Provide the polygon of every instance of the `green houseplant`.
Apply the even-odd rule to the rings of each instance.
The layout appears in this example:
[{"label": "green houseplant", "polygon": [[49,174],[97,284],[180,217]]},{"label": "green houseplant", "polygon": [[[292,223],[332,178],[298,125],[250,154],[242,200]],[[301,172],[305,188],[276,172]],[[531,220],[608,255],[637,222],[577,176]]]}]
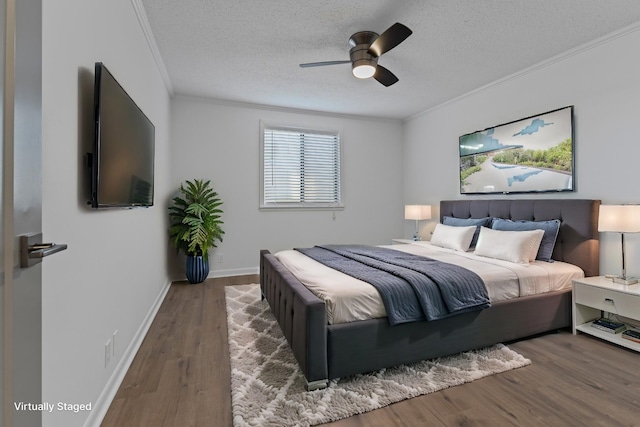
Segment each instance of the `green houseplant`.
[{"label": "green houseplant", "polygon": [[186,265],[187,280],[191,283],[199,283],[205,280],[209,272],[208,257],[208,250],[217,246],[216,241],[222,242],[223,231],[221,227],[223,223],[219,216],[224,212],[219,208],[223,203],[211,186],[209,181],[196,179],[192,181],[188,180],[179,187],[180,195],[173,198],[173,206],[169,206],[170,228],[170,237],[172,245],[187,256]]}]

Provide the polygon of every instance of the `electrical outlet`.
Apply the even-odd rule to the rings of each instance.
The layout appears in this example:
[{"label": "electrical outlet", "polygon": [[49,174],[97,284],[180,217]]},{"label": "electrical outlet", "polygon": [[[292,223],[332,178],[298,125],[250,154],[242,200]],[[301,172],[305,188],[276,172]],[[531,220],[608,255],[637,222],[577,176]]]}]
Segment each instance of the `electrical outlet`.
[{"label": "electrical outlet", "polygon": [[105,368],[107,367],[110,362],[112,354],[113,349],[112,342],[113,344],[112,339],[109,339],[105,344]]},{"label": "electrical outlet", "polygon": [[222,263],[224,263],[224,253],[218,253],[217,258],[217,262],[221,264]]}]

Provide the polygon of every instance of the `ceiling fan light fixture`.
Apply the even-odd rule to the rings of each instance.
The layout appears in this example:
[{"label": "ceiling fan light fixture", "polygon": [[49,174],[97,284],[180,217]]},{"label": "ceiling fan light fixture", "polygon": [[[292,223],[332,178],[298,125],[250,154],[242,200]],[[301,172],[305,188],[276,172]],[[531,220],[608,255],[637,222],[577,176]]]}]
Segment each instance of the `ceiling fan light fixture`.
[{"label": "ceiling fan light fixture", "polygon": [[352,70],[353,74],[356,78],[363,79],[369,78],[374,75],[376,70],[376,66],[371,64],[354,64]]},{"label": "ceiling fan light fixture", "polygon": [[396,23],[379,35],[375,32],[367,31],[361,31],[353,34],[349,39],[350,51],[349,49],[350,61],[342,60],[298,64],[303,68],[341,64],[351,62],[354,77],[361,79],[373,78],[386,87],[390,86],[398,82],[398,78],[390,71],[384,67],[377,64],[380,56],[385,53],[394,48],[412,34],[412,30],[400,23]]},{"label": "ceiling fan light fixture", "polygon": [[[375,74],[377,65],[377,58],[368,53],[370,43],[365,43],[363,44],[359,44],[353,47],[350,51],[350,57],[352,64],[352,72],[355,77],[361,79],[371,78]],[[370,38],[377,36],[375,33],[364,32],[360,33],[356,33],[352,38],[350,42],[352,44],[356,42],[355,38],[361,37],[365,35]]]}]

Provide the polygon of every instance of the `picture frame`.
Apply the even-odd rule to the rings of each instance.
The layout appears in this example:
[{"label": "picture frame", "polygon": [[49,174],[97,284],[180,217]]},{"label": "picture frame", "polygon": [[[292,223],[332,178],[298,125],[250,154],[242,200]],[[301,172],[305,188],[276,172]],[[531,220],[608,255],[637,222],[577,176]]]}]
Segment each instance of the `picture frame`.
[{"label": "picture frame", "polygon": [[459,137],[460,170],[460,194],[481,194],[537,193],[575,191],[574,166],[574,129],[573,106],[565,107],[466,134]]}]

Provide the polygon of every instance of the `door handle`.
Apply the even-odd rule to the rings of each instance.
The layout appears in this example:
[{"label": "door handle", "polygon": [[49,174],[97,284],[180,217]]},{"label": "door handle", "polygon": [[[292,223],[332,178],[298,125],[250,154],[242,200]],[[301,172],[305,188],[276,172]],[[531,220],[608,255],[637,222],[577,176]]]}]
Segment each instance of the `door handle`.
[{"label": "door handle", "polygon": [[44,257],[54,254],[67,249],[67,244],[41,243],[43,239],[42,233],[35,233],[37,234],[21,235],[20,238],[20,268],[27,268],[41,262]]}]

